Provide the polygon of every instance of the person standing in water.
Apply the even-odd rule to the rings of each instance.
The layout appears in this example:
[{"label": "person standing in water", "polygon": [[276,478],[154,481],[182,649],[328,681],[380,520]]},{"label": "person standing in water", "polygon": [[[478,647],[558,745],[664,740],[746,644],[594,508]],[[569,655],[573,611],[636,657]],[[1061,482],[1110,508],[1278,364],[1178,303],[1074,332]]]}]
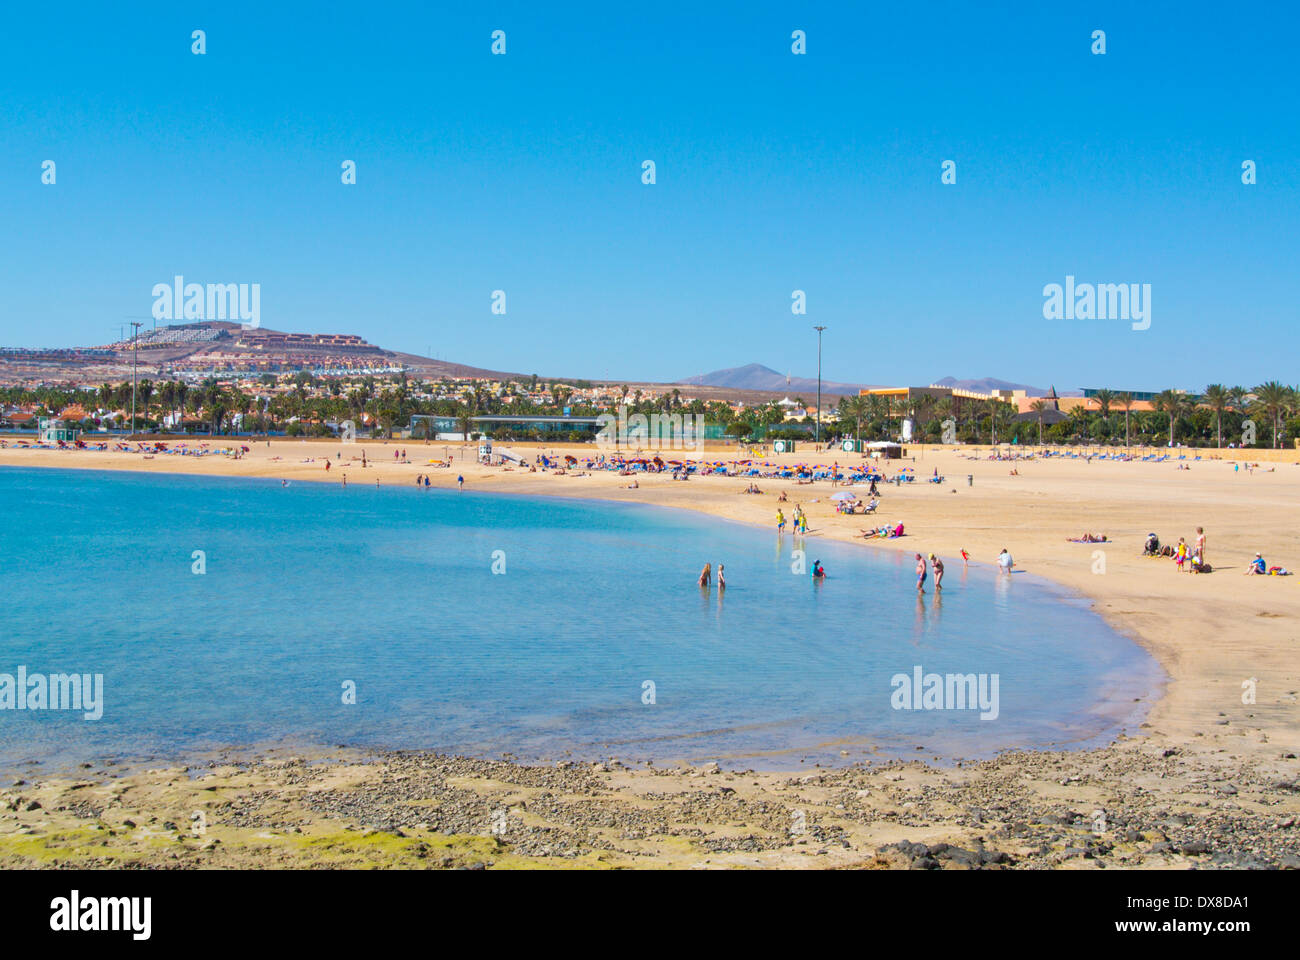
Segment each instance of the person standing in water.
[{"label": "person standing in water", "polygon": [[702,587],[708,587],[711,583],[711,563],[706,563],[699,577],[698,584]]},{"label": "person standing in water", "polygon": [[786,523],[786,519],[781,509],[779,507],[776,514],[778,533],[783,533]]},{"label": "person standing in water", "polygon": [[929,557],[934,574],[934,586],[937,593],[941,588],[941,583],[944,571],[944,566],[942,560],[938,558],[934,553],[930,553]]},{"label": "person standing in water", "polygon": [[924,586],[927,576],[927,568],[925,560],[920,553],[915,553],[916,563],[916,570],[917,578],[916,587],[918,594],[924,593]]},{"label": "person standing in water", "polygon": [[717,576],[718,587],[720,592],[725,589],[726,585],[724,571],[725,565],[720,563]]}]

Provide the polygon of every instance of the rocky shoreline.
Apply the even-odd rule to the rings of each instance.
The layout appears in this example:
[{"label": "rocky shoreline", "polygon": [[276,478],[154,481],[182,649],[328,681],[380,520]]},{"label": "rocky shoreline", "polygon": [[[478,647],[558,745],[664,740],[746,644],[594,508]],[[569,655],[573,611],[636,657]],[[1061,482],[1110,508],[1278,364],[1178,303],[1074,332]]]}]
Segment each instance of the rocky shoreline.
[{"label": "rocky shoreline", "polygon": [[714,868],[781,867],[900,869],[1300,868],[1300,762],[1286,750],[1258,760],[1231,759],[1218,752],[1159,748],[1148,739],[1125,739],[1103,749],[1068,752],[1011,752],[989,760],[941,768],[918,761],[895,761],[783,774],[706,767],[633,767],[618,761],[538,765],[410,752],[327,759],[268,754],[243,763],[217,757],[200,769],[177,767],[119,775],[100,769],[86,779],[19,780],[0,792],[0,865],[7,867],[406,867],[483,869],[533,866]]}]

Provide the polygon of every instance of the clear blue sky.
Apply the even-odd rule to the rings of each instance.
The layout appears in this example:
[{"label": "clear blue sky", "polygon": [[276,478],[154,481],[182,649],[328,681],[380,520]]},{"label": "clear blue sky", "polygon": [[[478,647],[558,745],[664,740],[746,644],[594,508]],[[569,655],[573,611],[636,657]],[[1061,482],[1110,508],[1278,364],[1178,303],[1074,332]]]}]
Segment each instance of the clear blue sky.
[{"label": "clear blue sky", "polygon": [[[838,4],[356,4],[9,4],[0,36],[0,344],[57,347],[112,341],[124,319],[150,315],[152,286],[179,273],[194,282],[260,282],[264,327],[358,333],[383,346],[522,373],[665,380],[755,361],[801,376],[816,373],[815,323],[827,324],[823,375],[839,381],[924,382],[946,375],[1137,389],[1293,380],[1300,339],[1300,79],[1294,46],[1300,16],[1292,5],[1236,7],[1196,3]],[[1042,287],[1070,274],[1082,281],[1151,283],[1152,328],[1137,333],[1124,321],[1044,321]],[[791,315],[790,292],[807,291],[808,316]],[[492,30],[507,31],[507,55],[489,54]],[[340,184],[342,160],[357,161],[358,185]],[[507,316],[490,314],[492,290],[507,291]],[[806,30],[808,54],[792,56],[790,32]],[[207,30],[207,55],[190,54],[194,28]],[[1090,54],[1092,30],[1107,31],[1107,55]],[[957,161],[957,185],[940,184],[942,160]],[[42,186],[40,163],[57,162],[57,185]],[[1240,183],[1245,159],[1258,163],[1258,184]],[[657,162],[655,186],[640,181],[644,159]]]}]

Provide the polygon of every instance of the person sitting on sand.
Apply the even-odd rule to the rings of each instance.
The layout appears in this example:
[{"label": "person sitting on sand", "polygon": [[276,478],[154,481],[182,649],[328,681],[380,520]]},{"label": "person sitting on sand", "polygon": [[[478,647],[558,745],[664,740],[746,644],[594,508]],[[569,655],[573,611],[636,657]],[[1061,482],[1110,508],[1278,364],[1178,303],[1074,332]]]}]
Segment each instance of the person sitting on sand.
[{"label": "person sitting on sand", "polygon": [[1245,575],[1265,575],[1267,572],[1267,566],[1263,558],[1261,553],[1257,552],[1254,559],[1248,566]]},{"label": "person sitting on sand", "polygon": [[1160,545],[1158,537],[1154,532],[1150,532],[1147,537],[1144,548],[1144,556],[1156,556],[1160,549]]},{"label": "person sitting on sand", "polygon": [[639,489],[639,484],[638,480],[634,478],[631,483],[627,485],[627,489]]},{"label": "person sitting on sand", "polygon": [[785,491],[781,491],[780,495],[777,501],[783,503],[788,501],[787,493]]},{"label": "person sitting on sand", "polygon": [[698,584],[702,587],[708,587],[711,583],[711,563],[706,563],[699,577]]}]

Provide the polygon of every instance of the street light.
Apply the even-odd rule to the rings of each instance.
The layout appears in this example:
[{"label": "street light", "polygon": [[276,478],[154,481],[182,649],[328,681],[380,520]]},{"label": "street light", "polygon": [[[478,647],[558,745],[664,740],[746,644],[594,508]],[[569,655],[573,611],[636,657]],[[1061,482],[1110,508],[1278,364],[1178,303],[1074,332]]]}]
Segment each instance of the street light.
[{"label": "street light", "polygon": [[816,424],[816,431],[815,436],[816,442],[820,443],[820,423],[821,401],[821,360],[822,332],[827,328],[822,325],[818,325],[813,328],[818,332],[818,378],[817,401]]},{"label": "street light", "polygon": [[137,378],[138,342],[138,332],[143,323],[134,321],[130,324],[133,326],[133,378],[132,401],[131,426],[131,435],[134,436],[135,430],[136,402]]}]

